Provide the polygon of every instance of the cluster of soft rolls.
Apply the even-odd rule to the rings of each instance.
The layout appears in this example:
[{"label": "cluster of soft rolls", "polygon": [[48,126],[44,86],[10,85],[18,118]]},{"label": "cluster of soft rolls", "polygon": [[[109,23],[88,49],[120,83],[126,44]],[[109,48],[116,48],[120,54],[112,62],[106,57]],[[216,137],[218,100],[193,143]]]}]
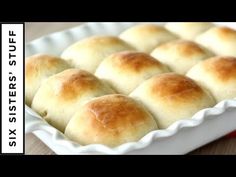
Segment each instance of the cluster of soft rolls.
[{"label": "cluster of soft rolls", "polygon": [[26,88],[25,92],[26,104],[38,113],[50,124],[62,132],[70,139],[82,145],[93,144],[102,144],[113,147],[129,142],[137,141],[153,130],[160,129],[165,129],[178,120],[189,119],[196,113],[202,109],[212,107],[221,100],[236,98],[236,31],[226,27],[216,26],[210,23],[168,23],[163,26],[152,24],[140,24],[127,29],[118,36],[94,36],[81,40],[67,48],[59,57],[42,54],[37,54],[26,59]]}]

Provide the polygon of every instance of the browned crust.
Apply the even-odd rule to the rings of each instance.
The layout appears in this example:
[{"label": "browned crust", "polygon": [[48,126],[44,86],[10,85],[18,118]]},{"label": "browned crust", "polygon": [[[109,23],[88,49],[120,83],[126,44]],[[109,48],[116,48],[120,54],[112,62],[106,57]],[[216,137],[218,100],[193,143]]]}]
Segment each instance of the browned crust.
[{"label": "browned crust", "polygon": [[156,76],[155,75],[152,79],[152,84],[150,88],[151,92],[151,95],[156,96],[158,97],[156,98],[168,98],[175,102],[176,101],[177,102],[182,101],[179,103],[184,103],[184,100],[192,100],[192,98],[197,98],[203,95],[203,90],[191,79],[184,76],[172,73],[166,73],[168,74],[163,74]]},{"label": "browned crust", "polygon": [[215,57],[209,59],[204,62],[204,67],[206,71],[210,73],[219,80],[223,82],[226,82],[232,79],[236,80],[236,57]]},{"label": "browned crust", "polygon": [[118,134],[122,132],[118,132],[126,127],[135,126],[145,123],[146,120],[147,122],[148,115],[141,107],[130,98],[126,97],[122,95],[107,95],[90,102],[86,105],[86,114],[87,116],[88,114],[91,119],[91,126],[90,128],[102,129],[106,129],[114,131]]},{"label": "browned crust", "polygon": [[206,51],[197,44],[193,42],[185,40],[178,40],[176,41],[169,42],[165,44],[164,44],[157,48],[157,49],[166,50],[171,49],[172,47],[177,50],[178,50],[178,51],[181,55],[186,56],[186,58],[187,60],[189,56],[190,57],[194,55],[200,54],[204,54],[205,52]]},{"label": "browned crust", "polygon": [[227,39],[227,40],[232,38],[232,37],[236,38],[236,31],[228,27],[218,27],[217,30],[217,34],[219,37],[219,38],[223,39]]},{"label": "browned crust", "polygon": [[66,70],[56,75],[55,74],[54,80],[55,78],[58,83],[55,87],[58,98],[63,99],[63,101],[74,99],[77,99],[77,97],[90,90],[93,90],[99,88],[97,87],[101,87],[101,84],[97,78],[93,75],[88,72],[82,70],[76,69],[68,69],[70,70]]},{"label": "browned crust", "polygon": [[65,64],[67,63],[60,58],[59,57],[42,54],[38,54],[31,56],[27,58],[26,57],[25,71],[25,75],[27,79],[34,79],[37,74],[41,74],[39,73],[43,71],[41,70],[46,70],[50,68],[55,68],[59,65],[63,64],[67,65]]},{"label": "browned crust", "polygon": [[144,53],[138,52],[132,52],[124,51],[126,52],[122,52],[116,53],[110,56],[108,59],[112,63],[113,67],[118,68],[122,68],[123,71],[127,70],[135,72],[140,72],[147,68],[154,67],[162,67],[162,64],[158,61],[149,55]]}]

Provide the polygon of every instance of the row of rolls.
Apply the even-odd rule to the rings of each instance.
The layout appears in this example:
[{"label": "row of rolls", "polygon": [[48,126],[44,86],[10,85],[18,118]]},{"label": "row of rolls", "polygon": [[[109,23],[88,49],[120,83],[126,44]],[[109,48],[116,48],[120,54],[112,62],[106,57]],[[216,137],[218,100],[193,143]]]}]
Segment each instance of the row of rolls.
[{"label": "row of rolls", "polygon": [[139,24],[127,29],[118,36],[93,36],[80,40],[63,51],[60,57],[44,54],[37,54],[26,58],[25,67],[25,100],[28,105],[50,124],[62,132],[68,138],[82,145],[93,144],[102,144],[113,147],[129,142],[137,141],[149,132],[159,129],[165,129],[178,120],[190,118],[201,109],[212,107],[220,101],[236,97],[236,30],[227,27],[217,26],[211,23],[196,23],[168,23],[164,26],[153,24]]}]

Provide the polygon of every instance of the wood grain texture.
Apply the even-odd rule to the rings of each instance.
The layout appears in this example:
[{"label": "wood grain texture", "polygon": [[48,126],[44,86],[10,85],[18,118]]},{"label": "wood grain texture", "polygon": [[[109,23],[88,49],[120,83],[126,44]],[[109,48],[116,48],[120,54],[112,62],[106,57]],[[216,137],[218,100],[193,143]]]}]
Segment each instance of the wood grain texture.
[{"label": "wood grain texture", "polygon": [[[45,35],[58,31],[60,31],[82,24],[78,22],[72,23],[53,23],[49,22],[51,23],[26,23],[25,26],[25,32],[26,42],[32,41],[33,40],[44,35]],[[236,155],[236,138],[222,138],[220,139],[215,141],[196,150],[188,154],[193,155]],[[55,153],[50,149],[34,135],[31,133],[26,135],[25,140],[25,153],[29,155],[55,155]]]}]

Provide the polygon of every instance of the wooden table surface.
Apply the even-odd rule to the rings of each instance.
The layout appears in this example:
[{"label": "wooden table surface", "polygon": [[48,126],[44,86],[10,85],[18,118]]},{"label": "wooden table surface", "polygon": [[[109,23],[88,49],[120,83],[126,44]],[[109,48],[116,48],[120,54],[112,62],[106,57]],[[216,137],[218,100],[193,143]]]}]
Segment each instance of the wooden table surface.
[{"label": "wooden table surface", "polygon": [[[62,31],[62,30],[76,26],[82,24],[80,23],[26,23],[25,26],[25,31],[26,43],[44,35],[58,31]],[[236,138],[221,138],[192,152],[189,154],[201,155],[205,155],[210,154],[208,155],[221,154],[236,154]],[[26,135],[25,142],[25,153],[29,155],[54,155],[55,153],[50,149],[34,135],[31,133]]]}]

